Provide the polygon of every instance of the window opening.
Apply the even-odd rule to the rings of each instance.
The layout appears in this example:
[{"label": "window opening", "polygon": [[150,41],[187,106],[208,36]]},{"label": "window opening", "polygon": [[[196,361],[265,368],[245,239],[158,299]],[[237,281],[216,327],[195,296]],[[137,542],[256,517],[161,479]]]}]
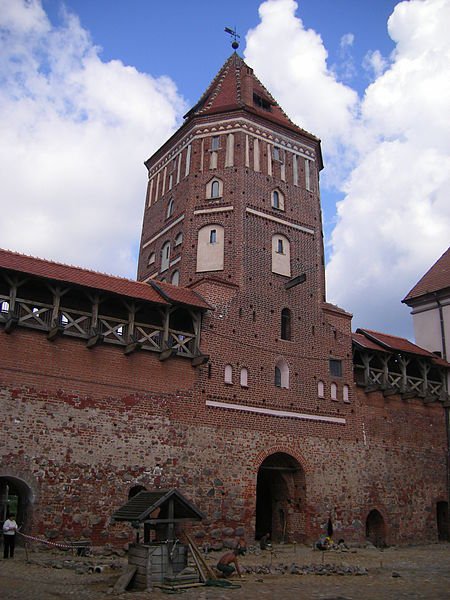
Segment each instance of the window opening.
[{"label": "window opening", "polygon": [[284,254],[284,248],[283,241],[282,239],[278,239],[277,242],[277,253],[280,254]]},{"label": "window opening", "polygon": [[272,195],[272,206],[277,209],[281,208],[280,207],[279,193],[278,191],[274,191]]},{"label": "window opening", "polygon": [[174,246],[176,246],[181,245],[181,244],[183,240],[183,235],[181,231],[175,238]]},{"label": "window opening", "polygon": [[253,93],[253,101],[254,105],[259,107],[265,110],[270,111],[271,109],[271,103],[267,100],[255,93]]},{"label": "window opening", "polygon": [[174,202],[172,198],[169,201],[167,208],[166,217],[166,218],[170,218],[173,214],[174,210]]},{"label": "window opening", "polygon": [[9,302],[5,301],[2,301],[1,304],[0,308],[0,312],[4,313],[8,313],[9,311]]},{"label": "window opening", "polygon": [[172,275],[171,278],[171,283],[176,286],[180,285],[179,284],[180,272],[177,270],[175,270]]},{"label": "window opening", "polygon": [[318,384],[318,397],[320,398],[324,398],[324,383],[323,381],[319,381]]},{"label": "window opening", "polygon": [[281,389],[281,371],[279,367],[277,365],[275,368],[275,378],[274,382],[276,387],[280,387]]},{"label": "window opening", "polygon": [[227,384],[231,384],[233,383],[232,379],[233,375],[233,371],[232,366],[228,364],[228,365],[225,366],[224,377],[224,382]]},{"label": "window opening", "polygon": [[216,229],[212,229],[210,232],[210,244],[216,244],[217,242],[217,231]]},{"label": "window opening", "polygon": [[291,340],[291,312],[288,308],[284,308],[281,312],[281,339],[286,340]]},{"label": "window opening", "polygon": [[347,403],[350,402],[349,397],[349,387],[348,385],[344,385],[343,388],[343,401]]},{"label": "window opening", "polygon": [[211,185],[211,198],[216,198],[220,196],[220,190],[219,181],[215,180],[214,180]]},{"label": "window opening", "polygon": [[331,359],[330,358],[329,363],[330,374],[335,377],[341,377],[342,375],[342,361],[338,359]]},{"label": "window opening", "polygon": [[217,151],[220,147],[220,136],[213,136],[211,139],[211,150],[213,151]]},{"label": "window opening", "polygon": [[337,400],[337,385],[334,383],[332,383],[331,386],[331,399],[333,400]]},{"label": "window opening", "polygon": [[241,387],[248,387],[248,372],[247,368],[242,368],[240,374],[240,383]]}]

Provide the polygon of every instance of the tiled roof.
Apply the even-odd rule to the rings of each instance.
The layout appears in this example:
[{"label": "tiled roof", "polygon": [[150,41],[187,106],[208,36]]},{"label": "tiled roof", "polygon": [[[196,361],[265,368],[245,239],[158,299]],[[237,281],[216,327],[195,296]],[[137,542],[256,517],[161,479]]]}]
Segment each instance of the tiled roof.
[{"label": "tiled roof", "polygon": [[392,351],[418,355],[432,359],[437,364],[444,366],[450,367],[449,363],[427,350],[418,346],[407,339],[371,330],[358,328],[356,332],[352,334],[353,341],[364,348],[381,351]]},{"label": "tiled roof", "polygon": [[[245,109],[264,118],[307,136],[312,139],[317,140],[319,139],[294,124],[284,112],[270,93],[257,78],[251,69],[237,53],[233,53],[224,64],[199,101],[184,117],[188,119],[194,116],[213,114],[240,109]],[[254,103],[253,94],[257,95],[271,110],[266,109]]]},{"label": "tiled roof", "polygon": [[212,308],[199,294],[191,289],[177,286],[164,282],[152,280],[148,281],[156,291],[171,303],[183,304],[196,307],[201,309],[208,310]]},{"label": "tiled roof", "polygon": [[411,290],[403,300],[404,303],[408,303],[409,300],[434,292],[448,288],[450,288],[450,246],[439,259],[425,274]]},{"label": "tiled roof", "polygon": [[210,308],[200,295],[189,289],[175,287],[169,284],[160,284],[161,291],[155,286],[90,270],[38,258],[0,249],[0,268],[16,271],[67,283],[113,293],[125,296],[144,300],[162,305],[168,305],[172,303],[180,303],[203,309]]}]

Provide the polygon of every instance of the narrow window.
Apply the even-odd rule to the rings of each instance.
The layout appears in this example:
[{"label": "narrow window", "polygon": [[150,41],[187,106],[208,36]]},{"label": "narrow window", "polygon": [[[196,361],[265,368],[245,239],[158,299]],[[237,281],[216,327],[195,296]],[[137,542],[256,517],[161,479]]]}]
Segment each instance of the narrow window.
[{"label": "narrow window", "polygon": [[174,245],[174,246],[178,246],[182,244],[183,240],[183,235],[181,231],[180,234],[179,232],[175,238]]},{"label": "narrow window", "polygon": [[272,155],[274,160],[277,161],[281,161],[281,150],[279,147],[275,146],[274,145]]},{"label": "narrow window", "polygon": [[348,385],[344,385],[343,388],[343,401],[347,403],[349,403],[350,402],[349,397],[349,387]]},{"label": "narrow window", "polygon": [[213,136],[211,139],[211,150],[213,151],[217,151],[220,147],[220,136]]},{"label": "narrow window", "polygon": [[169,192],[172,188],[173,186],[173,175],[172,172],[169,176],[168,188]]},{"label": "narrow window", "polygon": [[342,361],[338,359],[331,359],[329,360],[329,364],[330,374],[334,377],[341,377],[342,375]]},{"label": "narrow window", "polygon": [[282,239],[278,239],[277,242],[277,253],[280,254],[284,254],[284,248],[283,241]]},{"label": "narrow window", "polygon": [[331,399],[336,401],[337,399],[337,385],[334,383],[332,383],[331,386]]},{"label": "narrow window", "polygon": [[319,381],[318,384],[318,397],[320,398],[324,398],[324,383],[323,381]]},{"label": "narrow window", "polygon": [[311,186],[310,167],[310,163],[309,159],[305,159],[305,186],[308,191],[311,191]]},{"label": "narrow window", "polygon": [[151,252],[148,259],[148,265],[154,264],[156,259],[155,253],[153,252]]},{"label": "narrow window", "polygon": [[276,387],[280,387],[281,389],[281,371],[279,367],[277,365],[275,368],[275,378],[274,382]]},{"label": "narrow window", "polygon": [[289,369],[288,365],[284,359],[280,359],[277,363],[275,367],[275,380],[274,382],[276,387],[285,388],[285,389],[289,388]]},{"label": "narrow window", "polygon": [[246,368],[242,368],[240,374],[240,383],[241,387],[248,387],[248,371]]},{"label": "narrow window", "polygon": [[180,274],[178,270],[175,270],[172,275],[171,277],[171,281],[172,285],[178,286],[179,284],[179,282]]},{"label": "narrow window", "polygon": [[232,366],[228,364],[228,365],[225,366],[224,377],[224,382],[227,384],[231,384],[233,383],[232,379],[233,375],[233,371]]},{"label": "narrow window", "polygon": [[9,311],[9,302],[5,301],[2,301],[1,303],[0,312],[4,313],[8,313]]},{"label": "narrow window", "polygon": [[277,209],[281,208],[280,207],[279,192],[275,190],[272,194],[272,206]]},{"label": "narrow window", "polygon": [[174,210],[174,202],[172,198],[171,198],[168,203],[166,214],[166,218],[170,218],[173,214]]},{"label": "narrow window", "polygon": [[214,180],[211,185],[211,198],[215,198],[220,197],[220,188],[219,181],[215,180]]},{"label": "narrow window", "polygon": [[291,312],[288,308],[284,308],[281,312],[281,339],[286,340],[291,340]]},{"label": "narrow window", "polygon": [[169,268],[170,256],[170,242],[168,241],[163,245],[161,253],[161,271],[163,271]]},{"label": "narrow window", "polygon": [[209,239],[210,244],[216,244],[217,242],[217,231],[216,229],[212,229],[210,232],[210,241]]}]

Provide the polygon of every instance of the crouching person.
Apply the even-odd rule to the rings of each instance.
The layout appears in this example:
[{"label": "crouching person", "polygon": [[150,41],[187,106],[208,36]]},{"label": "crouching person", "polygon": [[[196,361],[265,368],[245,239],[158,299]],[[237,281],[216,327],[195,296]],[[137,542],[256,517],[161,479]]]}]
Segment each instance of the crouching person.
[{"label": "crouching person", "polygon": [[237,557],[240,555],[244,555],[246,551],[245,547],[244,547],[239,544],[233,550],[226,553],[222,556],[217,564],[217,568],[222,574],[223,578],[228,578],[236,571],[240,578],[242,574]]}]

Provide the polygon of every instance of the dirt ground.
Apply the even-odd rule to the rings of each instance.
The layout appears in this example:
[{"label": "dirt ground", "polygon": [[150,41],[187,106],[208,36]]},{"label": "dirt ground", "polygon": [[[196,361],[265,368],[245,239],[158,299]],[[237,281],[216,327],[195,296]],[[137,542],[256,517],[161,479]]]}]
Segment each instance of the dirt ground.
[{"label": "dirt ground", "polygon": [[[331,551],[319,552],[303,546],[284,545],[274,546],[274,552],[250,553],[240,559],[241,567],[262,571],[271,566],[272,574],[254,573],[246,574],[243,580],[235,577],[231,580],[242,587],[227,590],[218,588],[206,587],[191,588],[182,593],[184,600],[246,600],[255,598],[261,600],[335,600],[426,599],[433,600],[450,599],[450,544],[441,543],[432,545],[401,548],[393,547],[382,550],[374,548],[354,548],[344,553]],[[57,550],[29,552],[28,561],[23,548],[17,548],[15,559],[0,559],[0,599],[5,600],[46,600],[70,598],[94,600],[104,599],[109,596],[120,600],[141,600],[150,598],[160,600],[169,596],[160,590],[149,592],[127,592],[117,596],[112,596],[112,588],[126,565],[126,558],[110,557],[76,558]],[[321,566],[326,564],[352,568],[347,571],[367,569],[367,575],[340,575],[290,574],[292,563],[299,567],[315,565]],[[216,563],[220,555],[212,553],[207,560],[212,566]],[[282,567],[287,567],[288,573],[282,574]]]}]

